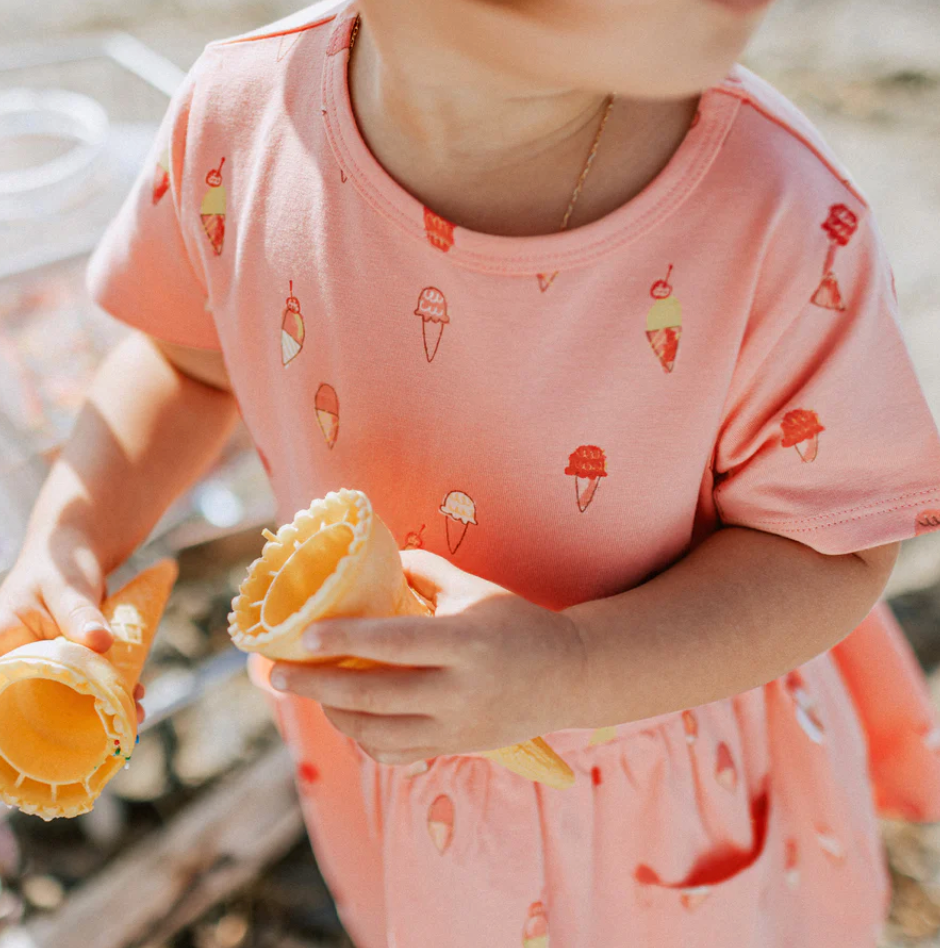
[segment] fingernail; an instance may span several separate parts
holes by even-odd
[[[273,673],[270,680],[273,688],[279,691],[283,691],[286,690],[287,684],[286,676],[282,673]]]
[[[322,640],[319,632],[315,630],[311,630],[304,633],[303,640],[304,647],[309,651],[319,651],[322,647]]]
[[[104,632],[108,634],[111,634],[109,629],[100,622],[92,620],[84,624],[81,630],[83,635],[89,635],[95,632]]]

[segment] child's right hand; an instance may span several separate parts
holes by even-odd
[[[101,566],[85,539],[61,528],[45,540],[27,544],[0,588],[0,655],[31,642],[55,638],[60,635],[100,653],[106,653],[113,643],[113,636],[99,607],[105,592],[105,577]],[[143,723],[144,712],[139,702],[144,695],[143,686],[138,685],[134,696],[137,703],[138,722]]]

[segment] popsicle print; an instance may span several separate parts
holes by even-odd
[[[651,287],[650,294],[655,301],[647,314],[646,334],[650,346],[666,372],[671,373],[674,368],[682,331],[682,308],[676,297],[672,295],[674,289],[668,281],[674,267],[670,263],[665,279],[657,280]]]
[[[856,214],[843,204],[835,204],[830,207],[829,215],[821,226],[828,236],[829,246],[823,270],[823,277],[811,300],[814,305],[827,309],[841,311],[845,309],[841,292],[833,270],[838,248],[848,244],[857,229],[858,221]]]

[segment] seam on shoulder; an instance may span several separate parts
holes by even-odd
[[[843,177],[839,170],[832,162],[815,144],[784,118],[776,114],[763,103],[751,96],[745,88],[730,88],[726,86],[720,86],[717,90],[723,93],[740,99],[742,104],[750,106],[763,117],[787,132],[809,150],[841,185],[868,211],[869,203],[851,181]]]
[[[257,30],[242,34],[209,42],[206,46],[206,50],[264,40],[299,33],[318,28],[335,20],[345,6],[343,2],[324,2],[315,6],[326,7],[328,12],[309,20],[303,21],[296,25],[290,23],[298,19],[298,12]]]

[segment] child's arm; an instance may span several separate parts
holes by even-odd
[[[99,607],[104,591],[104,580],[146,537],[173,500],[192,484],[217,455],[234,426],[237,412],[220,354],[165,345],[136,332],[116,347],[100,367],[70,437],[43,486],[30,520],[22,552],[0,590],[0,654],[35,638],[52,637],[60,631],[68,637],[103,652],[112,642]]]
[[[380,762],[402,764],[439,755],[490,750],[565,728],[593,728],[647,718],[719,700],[764,684],[835,645],[863,619],[882,591],[897,555],[897,543],[848,555],[824,555],[794,541],[744,528],[728,527],[709,538],[691,554],[648,583],[621,594],[555,612],[539,607],[424,550],[403,553],[410,582],[436,605],[435,618],[343,619],[316,622],[305,635],[306,648],[320,657],[352,654],[406,668],[354,673],[335,668],[277,663],[271,673],[272,686],[320,701],[329,720]]]
[[[825,555],[791,539],[734,526],[717,532],[688,556],[646,584],[622,594],[572,607],[565,612],[578,627],[586,652],[587,683],[583,726],[598,726],[644,718],[722,699],[765,684],[835,645],[860,623],[883,591],[897,557],[899,544],[895,543],[848,555]]]

